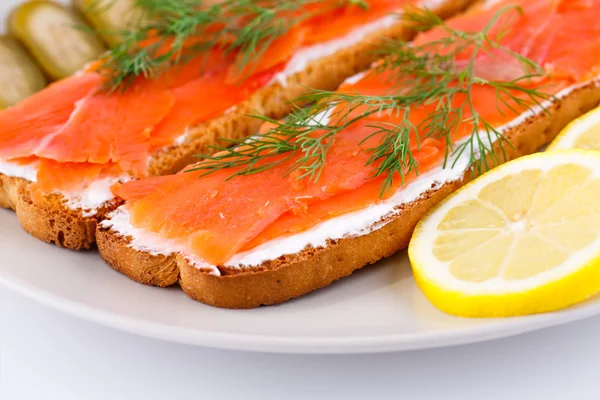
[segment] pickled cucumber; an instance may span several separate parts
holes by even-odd
[[[46,86],[46,79],[39,67],[18,42],[13,38],[5,35],[0,37],[0,109],[13,105],[25,98],[42,89]]]
[[[110,47],[120,43],[120,37],[119,33],[129,28],[135,27],[142,18],[143,13],[140,9],[135,7],[136,0],[73,0],[75,8],[79,10],[93,26],[101,37]]]
[[[22,4],[9,15],[8,24],[9,32],[18,38],[28,49],[50,78],[59,79],[68,76],[81,69],[86,63],[97,58],[106,50],[103,44],[74,12],[62,6],[52,2],[43,0],[35,0]]]

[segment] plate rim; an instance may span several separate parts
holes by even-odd
[[[80,319],[117,330],[158,340],[188,345],[226,350],[281,354],[369,354],[420,350],[471,344],[504,338],[577,321],[600,314],[600,299],[557,312],[520,317],[499,319],[489,324],[474,326],[457,330],[412,334],[393,334],[373,336],[351,337],[310,338],[298,336],[282,337],[246,334],[224,333],[187,329],[125,316],[71,300],[46,291],[5,273],[0,270],[0,284],[43,305]]]

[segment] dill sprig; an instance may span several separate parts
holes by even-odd
[[[122,42],[109,52],[101,68],[101,72],[109,77],[108,89],[112,90],[119,89],[139,76],[151,79],[158,76],[173,66],[200,55],[207,55],[210,50],[216,47],[224,49],[225,53],[237,52],[238,56],[235,69],[241,80],[252,72],[252,63],[260,58],[273,42],[287,33],[298,23],[327,11],[346,6],[368,7],[368,0],[226,0],[219,2],[200,0],[136,0],[136,6],[145,13],[134,29],[118,32]]]
[[[229,141],[230,148],[216,147],[220,152],[195,165],[194,170],[200,170],[208,174],[218,170],[233,168],[231,177],[258,173],[291,159],[295,160],[284,174],[294,173],[300,179],[319,180],[335,135],[363,118],[383,113],[399,117],[399,123],[373,121],[367,126],[373,131],[360,144],[366,144],[368,139],[376,138],[377,146],[365,149],[370,155],[366,166],[374,169],[373,177],[383,177],[382,196],[398,177],[403,181],[409,173],[418,173],[419,166],[412,151],[420,147],[420,137],[442,138],[446,144],[444,166],[455,164],[463,154],[468,154],[473,171],[481,174],[499,160],[491,144],[498,142],[505,158],[504,145],[509,143],[506,137],[477,111],[472,94],[475,85],[487,86],[494,89],[499,113],[505,107],[516,114],[537,106],[552,96],[523,84],[533,79],[545,76],[543,69],[532,61],[501,45],[500,41],[507,31],[501,29],[492,37],[492,29],[507,12],[521,9],[510,5],[498,11],[481,32],[466,32],[453,29],[430,10],[409,10],[404,16],[425,31],[437,26],[447,33],[443,38],[423,44],[413,45],[403,42],[392,42],[382,53],[388,56],[375,66],[375,72],[387,77],[390,87],[389,93],[378,96],[349,92],[312,90],[295,101],[295,104],[309,104],[308,108],[297,106],[283,122],[260,116],[254,116],[273,125],[271,130],[246,140]],[[505,81],[483,79],[476,71],[476,59],[482,52],[505,55],[518,62],[523,70],[522,76]],[[425,118],[416,124],[410,118],[414,110],[425,106],[434,108]],[[466,140],[453,144],[452,135],[457,129],[467,127]],[[470,57],[466,63],[457,63],[457,56],[469,50]]]

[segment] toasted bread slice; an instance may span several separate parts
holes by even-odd
[[[194,161],[194,154],[209,154],[213,151],[210,146],[225,144],[218,139],[239,139],[256,133],[262,122],[251,117],[247,114],[260,114],[276,119],[284,117],[291,109],[290,101],[300,96],[308,87],[326,90],[334,90],[347,78],[369,67],[378,57],[376,50],[386,40],[391,38],[409,40],[417,34],[410,23],[400,20],[391,26],[368,34],[359,42],[308,64],[303,70],[288,77],[285,83],[275,82],[260,90],[243,103],[217,118],[190,128],[183,141],[164,148],[151,156],[148,166],[148,175],[155,176],[175,173]],[[16,200],[6,201],[4,206],[11,206],[16,209],[20,221],[25,230],[38,239],[64,247],[78,250],[92,247],[95,241],[94,232],[98,221],[102,219],[105,213],[115,208],[118,203],[110,201],[100,207],[93,213],[67,207],[65,199],[58,195],[49,195],[42,201],[34,201],[26,185],[19,190],[8,181],[3,181],[5,186],[4,192],[18,193]],[[431,9],[444,19],[463,10],[476,1],[472,0],[445,0],[433,2]]]
[[[436,204],[470,180],[470,173],[466,170],[462,177],[431,188],[415,200],[401,205],[374,226],[380,227],[363,236],[351,236],[329,241],[325,246],[315,248],[310,246],[295,254],[288,254],[254,267],[246,268],[218,267],[218,274],[214,270],[198,268],[180,254],[159,255],[132,247],[131,238],[111,229],[109,224],[99,227],[97,234],[98,247],[102,256],[113,268],[140,283],[164,287],[178,283],[188,296],[211,306],[242,309],[280,303],[328,285],[338,279],[349,275],[354,271],[391,255],[407,246],[416,223]],[[550,142],[567,123],[598,105],[600,101],[600,85],[595,81],[576,88],[557,100],[544,112],[531,115],[503,133],[513,146],[504,146],[508,160],[534,152]]]

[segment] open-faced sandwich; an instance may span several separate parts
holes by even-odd
[[[396,43],[387,47],[387,56],[369,71],[349,78],[337,91],[312,91],[302,97],[291,115],[282,120],[266,119],[260,135],[246,139],[174,175],[130,182],[114,190],[123,203],[98,228],[97,239],[101,255],[110,265],[138,282],[160,286],[178,283],[189,296],[208,305],[231,308],[247,308],[278,303],[322,287],[407,246],[413,228],[425,212],[476,174],[512,158],[533,152],[548,143],[566,123],[598,104],[600,95],[596,77],[600,71],[600,24],[596,23],[600,0],[577,2],[554,0],[489,1],[445,23],[430,12],[412,12],[406,16],[428,30],[410,44]]]

